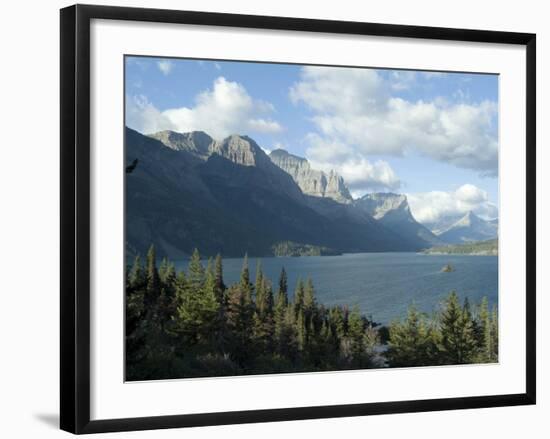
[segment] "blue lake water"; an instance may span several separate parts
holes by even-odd
[[[347,304],[351,306],[358,304],[363,313],[371,316],[375,321],[386,324],[394,319],[404,317],[410,304],[414,303],[421,311],[430,312],[434,311],[451,290],[455,290],[461,298],[468,297],[472,304],[480,302],[483,296],[487,296],[490,306],[498,304],[498,256],[428,255],[412,253],[359,253],[336,256],[308,257],[275,257],[261,258],[263,272],[272,282],[276,291],[280,272],[283,265],[287,272],[290,298],[298,279],[312,277],[318,301],[326,305]],[[224,261],[224,282],[229,285],[238,281],[243,263],[243,258],[228,258]],[[250,257],[249,264],[252,280],[254,279],[257,260]],[[451,264],[456,271],[446,273],[440,271],[447,264]],[[176,261],[177,269],[186,267],[188,261]]]

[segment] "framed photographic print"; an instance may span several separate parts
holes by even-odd
[[[535,38],[533,34],[195,12],[76,5],[61,10],[61,428],[74,433],[86,433],[535,404]]]

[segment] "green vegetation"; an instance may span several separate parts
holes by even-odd
[[[488,308],[488,302],[485,297],[479,306],[473,311],[467,299],[460,305],[457,294],[453,291],[445,300],[440,310],[431,318],[418,312],[414,306],[410,307],[405,320],[393,322],[389,328],[389,336],[388,349],[385,354],[389,367],[398,367],[444,365],[476,363],[490,363],[498,361],[498,317],[495,307],[490,314]]]
[[[467,301],[460,306],[456,293],[451,293],[440,311],[430,319],[411,308],[406,319],[381,328],[361,314],[358,307],[337,306],[327,307],[317,302],[313,282],[309,279],[298,281],[293,296],[289,297],[287,274],[283,268],[275,285],[263,274],[261,263],[257,263],[255,282],[251,282],[248,260],[245,256],[239,282],[228,286],[223,282],[223,260],[219,255],[203,266],[198,250],[194,251],[186,270],[176,272],[174,264],[164,258],[157,268],[155,249],[151,246],[144,264],[138,255],[126,273],[126,371],[128,380],[140,380],[267,373],[339,370],[348,369],[470,363],[496,361],[498,340],[496,311],[489,312],[486,298],[473,312]],[[388,347],[385,352],[379,346],[387,341]]]
[[[279,242],[272,246],[273,255],[277,257],[288,256],[294,257],[305,256],[318,256],[341,255],[341,252],[325,247],[307,244],[302,244],[291,241],[282,241],[284,242]]]
[[[456,245],[452,245],[433,247],[423,251],[423,253],[430,254],[452,254],[475,255],[498,255],[498,239],[491,239],[493,240],[480,241]]]

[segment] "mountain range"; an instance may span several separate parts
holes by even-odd
[[[439,231],[437,235],[442,241],[451,244],[459,244],[468,242],[489,240],[498,238],[498,219],[489,220],[485,220],[479,217],[474,212],[470,211],[463,216],[457,219],[449,226]]]
[[[268,256],[287,248],[323,249],[325,253],[396,251],[416,251],[445,243],[448,236],[455,239],[452,234],[438,236],[413,218],[405,195],[388,193],[369,194],[354,200],[342,177],[333,171],[327,173],[313,169],[307,160],[279,149],[267,154],[251,137],[235,135],[217,141],[204,132],[179,133],[164,130],[147,136],[126,127],[125,134],[125,155],[127,163],[138,163],[126,177],[126,245],[129,253],[144,253],[150,244],[155,244],[159,255],[174,258],[186,257],[196,247],[205,255],[222,254],[227,257],[242,257],[246,252],[251,256]],[[458,233],[460,240],[466,235]]]

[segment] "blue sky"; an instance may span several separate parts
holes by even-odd
[[[234,133],[251,136],[265,150],[281,148],[308,159],[314,167],[328,171],[334,169],[343,175],[354,196],[376,191],[390,191],[406,193],[416,218],[429,224],[451,214],[456,216],[471,210],[486,218],[496,217],[498,213],[498,75],[428,72],[244,62],[126,57],[126,125],[146,134],[165,129],[180,131],[202,130],[218,139]]]

